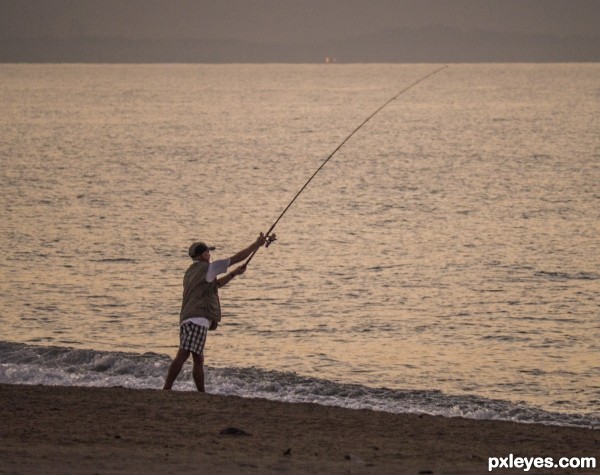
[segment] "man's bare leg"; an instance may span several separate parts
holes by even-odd
[[[199,355],[195,353],[192,353],[193,363],[193,377],[198,391],[205,392],[204,376],[203,363],[204,360],[203,355]]]
[[[188,358],[190,354],[190,350],[185,350],[180,348],[177,354],[173,360],[169,368],[168,372],[163,389],[166,390],[171,390],[172,387],[175,380],[181,371],[183,365]]]

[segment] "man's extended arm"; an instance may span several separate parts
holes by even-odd
[[[222,277],[217,279],[217,284],[219,288],[222,287],[230,282],[235,276],[240,275],[244,273],[246,269],[246,265],[242,265]]]
[[[261,232],[259,236],[256,241],[244,250],[240,251],[230,258],[230,265],[233,265],[243,261],[247,258],[256,250],[265,244],[266,238],[262,232]]]

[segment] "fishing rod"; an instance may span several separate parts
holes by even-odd
[[[271,236],[271,234],[278,223],[296,200],[325,165],[342,147],[345,143],[371,119],[379,112],[400,96],[412,88],[441,71],[447,68],[449,66],[445,65],[439,68],[415,81],[403,89],[393,97],[377,109],[371,114],[346,137],[324,161],[296,194],[265,234],[266,238],[266,248],[276,240],[275,235]],[[250,262],[258,250],[258,247],[248,258],[243,266],[246,267]]]

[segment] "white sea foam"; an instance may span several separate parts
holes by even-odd
[[[549,412],[525,405],[467,395],[455,396],[434,390],[397,390],[339,383],[322,379],[302,377],[290,372],[265,371],[255,368],[207,368],[206,373],[208,391],[215,394],[267,399],[295,403],[311,403],[355,409],[367,409],[395,413],[414,413],[478,419],[508,420],[517,422],[600,428],[600,416]],[[73,349],[60,347],[45,347],[6,342],[0,342],[0,383],[15,384],[34,384],[72,386],[146,388],[159,389],[162,385],[170,360],[167,356],[152,353],[140,354]],[[194,391],[189,364],[180,376],[175,389]]]

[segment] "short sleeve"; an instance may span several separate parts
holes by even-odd
[[[218,260],[210,263],[206,276],[206,281],[211,282],[219,275],[227,272],[227,270],[230,264],[230,259],[221,259],[223,260]]]

